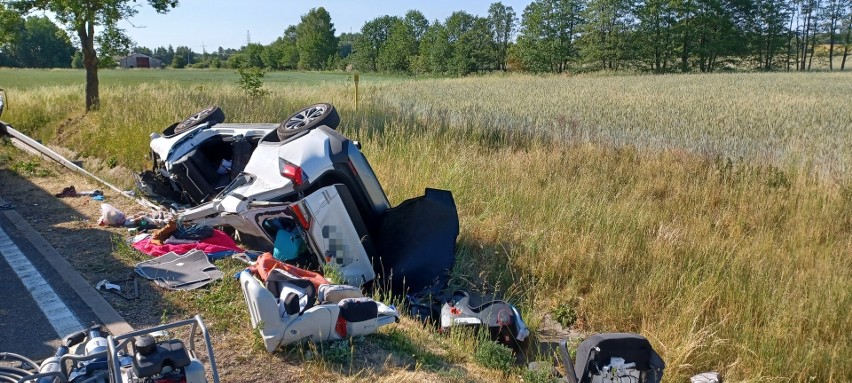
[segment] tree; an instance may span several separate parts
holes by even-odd
[[[4,4],[0,3],[0,66],[14,66],[13,50],[14,48],[13,44],[18,38],[20,34],[19,31],[23,29],[23,25],[24,21],[18,13],[6,8]]]
[[[282,55],[280,64],[279,64],[282,69],[296,69],[298,66],[300,54],[296,43],[297,39],[296,26],[289,26],[285,31],[282,37]]]
[[[337,48],[337,40],[335,36],[335,30],[329,14],[323,7],[311,9],[306,15],[301,16],[301,21],[296,27],[296,42],[299,53],[299,57],[298,68],[313,70],[323,68],[330,57],[336,54]]]
[[[646,61],[653,72],[662,73],[669,70],[669,64],[675,53],[673,30],[676,18],[672,0],[647,0],[636,9],[636,16],[639,21],[637,38],[640,58]]]
[[[342,33],[338,38],[338,55],[343,59],[347,59],[351,55],[353,51],[354,43],[359,34],[355,33]]]
[[[840,70],[843,71],[844,70],[848,55],[849,55],[850,45],[852,45],[852,1],[850,1],[848,5],[847,14],[846,33],[844,43],[844,49],[841,64]]]
[[[396,72],[407,72],[409,69],[409,59],[416,54],[416,43],[414,31],[410,28],[408,24],[397,18],[389,31],[387,41],[383,44],[383,48],[377,58],[377,68],[379,71]]]
[[[158,59],[164,65],[169,65],[173,62],[174,50],[170,44],[168,48],[164,47],[158,47],[153,50],[151,57]]]
[[[132,52],[145,55],[152,57],[154,57],[154,52],[150,49],[146,47],[142,46],[134,46],[131,50]]]
[[[419,48],[418,60],[417,67],[419,71],[440,74],[446,73],[448,68],[448,62],[452,53],[446,28],[443,24],[436,20],[429,26],[422,39]]]
[[[275,70],[283,69],[281,64],[284,52],[284,46],[282,38],[279,38],[269,45],[264,47],[260,55],[262,62],[264,68]]]
[[[820,0],[802,0],[799,4],[799,25],[801,25],[802,31],[798,33],[801,37],[797,41],[797,69],[802,71],[809,70],[813,58],[816,41],[817,28],[820,4]]]
[[[71,67],[74,69],[83,69],[83,61],[82,54],[80,51],[76,51],[73,56],[71,62]]]
[[[511,42],[518,21],[514,9],[510,6],[504,6],[501,2],[497,2],[490,5],[488,13],[488,17],[489,27],[494,44],[496,45],[495,50],[496,68],[502,70],[506,71],[506,62],[509,43]]]
[[[829,39],[829,69],[833,71],[833,63],[836,39],[841,33],[842,20],[845,18],[845,13],[849,4],[852,4],[849,0],[829,0],[824,10],[825,14],[824,18],[826,21],[825,29],[828,29]]]
[[[429,22],[421,12],[417,10],[409,10],[405,15],[403,21],[405,24],[411,31],[417,44],[421,41],[424,35],[429,27]]]
[[[581,0],[539,0],[531,3],[525,9],[522,17],[520,35],[518,39],[516,51],[526,69],[536,72],[544,72],[549,71],[559,73],[567,69],[568,63],[577,56],[579,50],[575,47],[583,20],[584,4]]]
[[[463,47],[468,64],[463,74],[492,70],[500,68],[495,64],[496,48],[493,42],[488,19],[476,16],[471,29],[462,35],[456,47]]]
[[[727,38],[739,54],[746,57],[755,64],[756,69],[771,70],[776,66],[775,57],[781,52],[781,48],[789,38],[789,33],[787,25],[789,4],[784,0],[754,0],[744,4],[731,0],[731,4],[722,3],[721,8],[731,10],[730,14],[731,22],[738,24],[738,33]],[[714,20],[718,18],[714,13],[715,9],[698,16]]]
[[[367,71],[375,71],[378,69],[377,60],[389,36],[391,27],[400,20],[399,18],[385,15],[376,18],[365,23],[362,27],[359,35],[355,40],[353,47],[353,63],[357,69]]]
[[[173,57],[170,66],[178,69],[187,67],[193,63],[195,53],[187,46],[178,46],[174,51]]]
[[[113,26],[108,27],[99,35],[95,39],[98,44],[98,69],[112,69],[119,65],[113,58],[117,56],[121,57],[126,56],[130,53],[130,49],[134,44],[132,40],[125,34],[123,30]]]
[[[628,1],[623,0],[591,0],[586,5],[584,13],[584,23],[581,30],[582,35],[578,42],[587,62],[600,64],[598,69],[611,70],[618,69],[629,44],[628,40],[633,21],[630,14]],[[684,52],[688,51],[688,37],[684,37]],[[688,8],[691,13],[691,7]]]
[[[263,55],[265,48],[262,44],[254,43],[250,43],[242,48],[240,52],[246,60],[242,65],[245,67],[262,68],[264,67]]]
[[[46,17],[28,17],[25,22],[16,40],[12,54],[15,66],[44,68],[53,67],[61,67],[66,68],[70,67],[70,60],[74,53],[74,49],[67,34]]]
[[[451,53],[447,68],[450,73],[456,75],[464,75],[474,71],[474,64],[472,60],[472,50],[469,44],[470,38],[465,37],[474,27],[476,17],[464,11],[456,11],[451,14],[445,22],[448,42],[450,47]]]
[[[20,15],[20,14],[12,10],[6,8],[4,4],[0,3],[0,46],[4,46],[7,44],[14,42],[18,35],[18,32],[23,26],[24,21]]]
[[[52,12],[60,22],[76,33],[80,41],[83,54],[83,61],[86,72],[86,111],[98,109],[99,103],[98,59],[94,44],[96,26],[101,26],[106,28],[115,27],[118,21],[134,16],[138,11],[135,1],[125,0],[8,0],[18,12],[26,13],[35,10]],[[178,0],[147,0],[148,4],[154,8],[158,13],[165,13],[178,5]]]

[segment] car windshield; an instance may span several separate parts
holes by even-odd
[[[216,198],[221,198],[228,194],[237,188],[251,183],[254,181],[255,177],[252,175],[247,173],[241,172],[218,194]]]

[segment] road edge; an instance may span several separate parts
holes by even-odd
[[[124,319],[77,271],[57,250],[14,209],[9,209],[2,212],[26,238],[46,261],[50,264],[66,283],[84,302],[89,307],[111,334],[116,335],[127,333],[134,330]],[[0,195],[0,205],[7,203]]]

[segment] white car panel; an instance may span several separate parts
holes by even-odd
[[[324,258],[323,262],[336,265],[341,269],[346,284],[358,286],[375,278],[375,273],[370,260],[361,242],[357,232],[339,194],[334,186],[328,186],[320,189],[310,195],[303,200],[310,213],[311,219],[309,234],[316,246],[320,257]]]

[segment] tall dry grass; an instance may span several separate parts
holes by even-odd
[[[365,152],[393,203],[420,194],[426,186],[452,190],[459,206],[461,229],[453,284],[500,290],[519,304],[532,326],[561,306],[569,305],[579,315],[574,327],[584,332],[633,331],[647,335],[668,364],[665,381],[683,381],[692,374],[716,368],[731,381],[852,381],[852,318],[852,267],[848,264],[852,248],[852,120],[848,97],[852,78],[847,74],[758,74],[633,77],[548,77],[520,76],[391,82],[362,89],[366,100],[356,113],[351,102],[351,89],[343,84],[270,88],[271,97],[248,100],[235,86],[210,84],[188,87],[167,82],[130,87],[116,86],[102,89],[103,107],[98,113],[81,114],[82,87],[39,88],[20,92],[5,120],[41,138],[91,156],[114,157],[123,165],[140,168],[147,158],[147,136],[205,104],[220,104],[231,121],[276,121],[301,105],[319,101],[334,101],[342,113],[342,131],[362,141]],[[406,328],[413,349],[433,349],[434,337]],[[468,363],[463,348],[447,343],[449,361]]]

